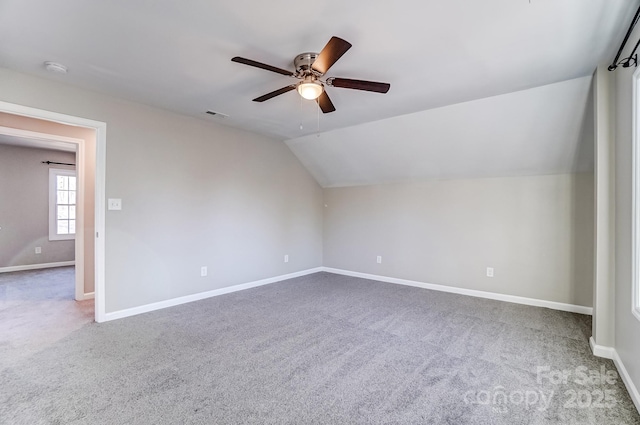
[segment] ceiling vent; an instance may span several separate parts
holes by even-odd
[[[207,110],[206,113],[207,114],[218,117],[223,118],[227,118],[229,115],[214,111],[210,110]]]
[[[47,71],[54,73],[61,74],[65,74],[68,72],[68,68],[64,65],[59,63],[49,61],[45,62],[44,61],[44,66]]]

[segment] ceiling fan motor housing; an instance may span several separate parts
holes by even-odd
[[[300,76],[310,75],[312,73],[321,77],[323,74],[316,71],[311,69],[311,67],[319,55],[318,53],[308,52],[306,53],[302,53],[297,55],[294,60],[294,64],[296,69],[296,73]]]

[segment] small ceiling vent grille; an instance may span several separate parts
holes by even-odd
[[[229,115],[218,112],[210,110],[207,110],[206,113],[207,114],[214,116],[216,116],[222,118],[227,118],[228,116]]]

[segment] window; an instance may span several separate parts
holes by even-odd
[[[77,188],[76,174],[75,170],[61,169],[49,169],[49,240],[67,240],[75,238],[76,226],[76,210]]]
[[[633,75],[633,96],[632,121],[633,125],[632,142],[632,248],[632,312],[640,321],[640,68]]]

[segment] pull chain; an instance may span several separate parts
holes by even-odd
[[[300,96],[299,95],[300,101],[300,105],[299,109],[300,113],[300,127],[299,125],[300,130],[303,130],[303,125],[304,113],[303,111],[304,107],[303,102],[303,98]]]

